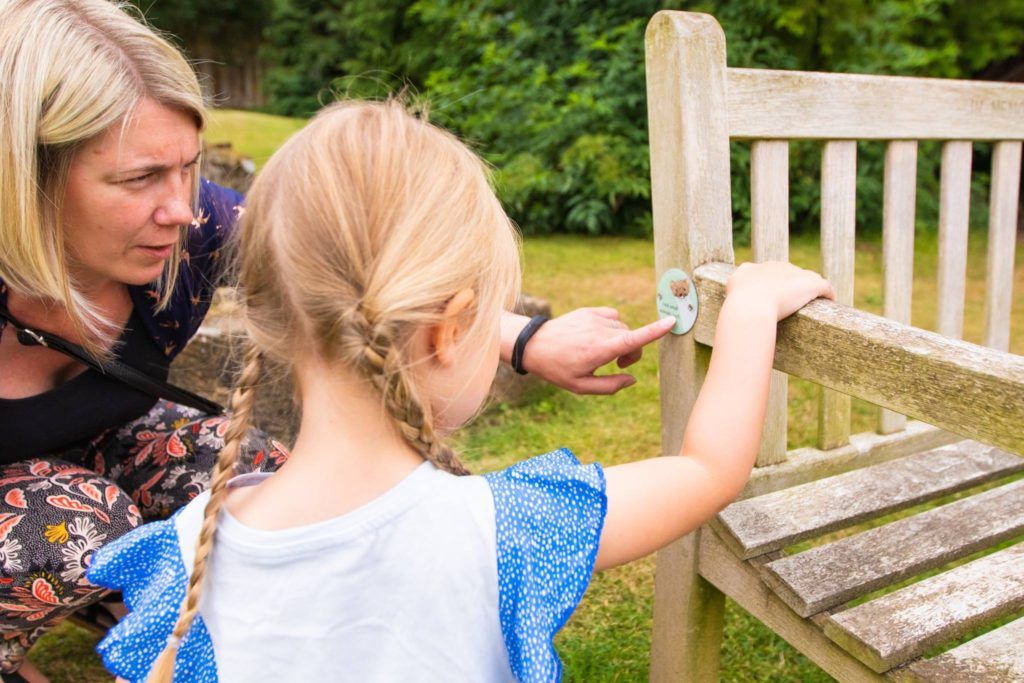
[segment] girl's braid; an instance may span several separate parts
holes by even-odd
[[[433,421],[410,389],[400,353],[394,346],[392,331],[384,324],[373,325],[360,308],[356,307],[347,312],[345,321],[348,332],[363,342],[355,362],[383,396],[386,409],[396,422],[404,438],[428,460],[441,469],[456,475],[470,474],[451,448],[438,437],[434,429]]]
[[[231,477],[246,434],[249,428],[254,405],[254,393],[262,368],[262,354],[251,343],[245,354],[245,363],[230,401],[231,415],[223,448],[213,469],[210,489],[211,495],[206,507],[197,546],[193,568],[179,616],[167,645],[156,661],[148,679],[148,683],[170,683],[173,678],[176,657],[179,644],[187,633],[198,611],[209,554],[212,549],[219,514],[228,494],[227,483]]]

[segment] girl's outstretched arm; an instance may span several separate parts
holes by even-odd
[[[602,569],[631,561],[658,549],[693,530],[733,500],[742,489],[756,460],[764,419],[774,352],[777,321],[791,314],[815,297],[835,298],[830,284],[815,273],[784,263],[770,262],[759,264],[743,264],[730,279],[725,300],[718,319],[712,355],[705,381],[693,408],[679,455],[652,459],[606,468],[608,507],[595,569]]]

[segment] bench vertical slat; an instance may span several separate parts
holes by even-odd
[[[939,229],[938,286],[938,315],[936,330],[939,334],[957,339],[962,339],[964,312],[970,197],[970,187],[972,156],[972,143],[968,141],[949,141],[943,145],[942,154]]]
[[[856,141],[827,141],[823,147],[821,195],[821,233],[822,275],[831,282],[836,292],[838,303],[852,305],[854,288],[855,221],[856,168]],[[823,450],[841,447],[849,442],[851,404],[849,396],[827,389],[822,389],[820,394],[818,440],[818,447]]]
[[[994,145],[990,203],[986,305],[985,310],[985,345],[998,350],[1009,351],[1010,312],[1012,299],[1013,271],[1021,164],[1021,141],[1003,141]]]
[[[788,180],[789,166],[788,141],[753,141],[751,151],[751,175],[752,252],[754,262],[789,260],[789,211],[788,204],[789,184]],[[787,434],[788,376],[784,373],[772,370],[764,430],[756,463],[758,467],[781,463],[786,460]]]
[[[725,115],[726,52],[724,32],[709,15],[659,11],[648,25],[645,42],[650,136],[655,262],[658,277],[669,268],[681,268],[692,274],[699,265],[718,260],[733,263],[729,140]],[[698,573],[699,538],[703,531],[699,530],[662,549],[657,555],[650,677],[652,681],[689,681],[700,683],[717,681],[719,656],[724,616],[724,595]],[[669,335],[660,342],[659,365],[663,454],[679,453],[684,430],[710,361],[710,349],[697,344],[693,333],[681,336]]]
[[[897,140],[887,144],[885,159],[883,218],[883,316],[909,325],[911,321],[911,308],[913,276],[917,160],[917,141]],[[877,430],[881,434],[891,434],[905,429],[907,417],[884,408],[879,408]]]

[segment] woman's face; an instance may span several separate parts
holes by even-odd
[[[90,290],[101,288],[113,282],[134,285],[151,283],[161,275],[165,263],[172,254],[183,226],[191,224],[191,189],[200,149],[197,126],[191,115],[144,98],[137,106],[128,126],[114,125],[101,135],[87,142],[76,153],[71,162],[63,209],[64,235],[71,273],[80,286]]]

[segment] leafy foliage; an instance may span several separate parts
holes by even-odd
[[[250,25],[263,27],[263,57],[270,65],[266,85],[272,112],[306,117],[335,94],[376,98],[406,88],[431,105],[432,119],[460,133],[495,166],[498,189],[511,214],[527,232],[646,233],[650,228],[643,34],[647,20],[660,8],[684,9],[712,13],[726,30],[731,66],[936,76],[965,78],[1020,52],[1024,41],[1024,0],[696,0],[608,0],[604,2],[520,0],[259,0],[248,10]],[[791,217],[796,232],[815,226],[818,219],[819,147],[797,142],[791,148]],[[871,231],[881,226],[883,145],[875,143],[859,147],[858,228]],[[150,15],[160,26],[163,16],[178,16],[177,25],[241,18],[246,1],[230,0],[213,12],[199,13],[197,0],[155,0]],[[741,241],[749,229],[749,147],[733,144],[735,224]],[[934,223],[939,148],[923,145],[920,156],[921,220]],[[987,169],[988,149],[979,148],[975,168]]]
[[[497,168],[497,185],[511,213],[528,232],[560,230],[589,233],[644,232],[649,224],[649,177],[643,65],[643,34],[646,21],[657,5],[647,2],[618,3],[626,8],[587,10],[582,2],[544,3],[503,3],[506,7],[459,1],[423,3],[416,10],[424,25],[437,36],[447,33],[451,42],[465,46],[453,60],[433,68],[424,81],[424,92],[433,104],[435,119],[476,143]]]

